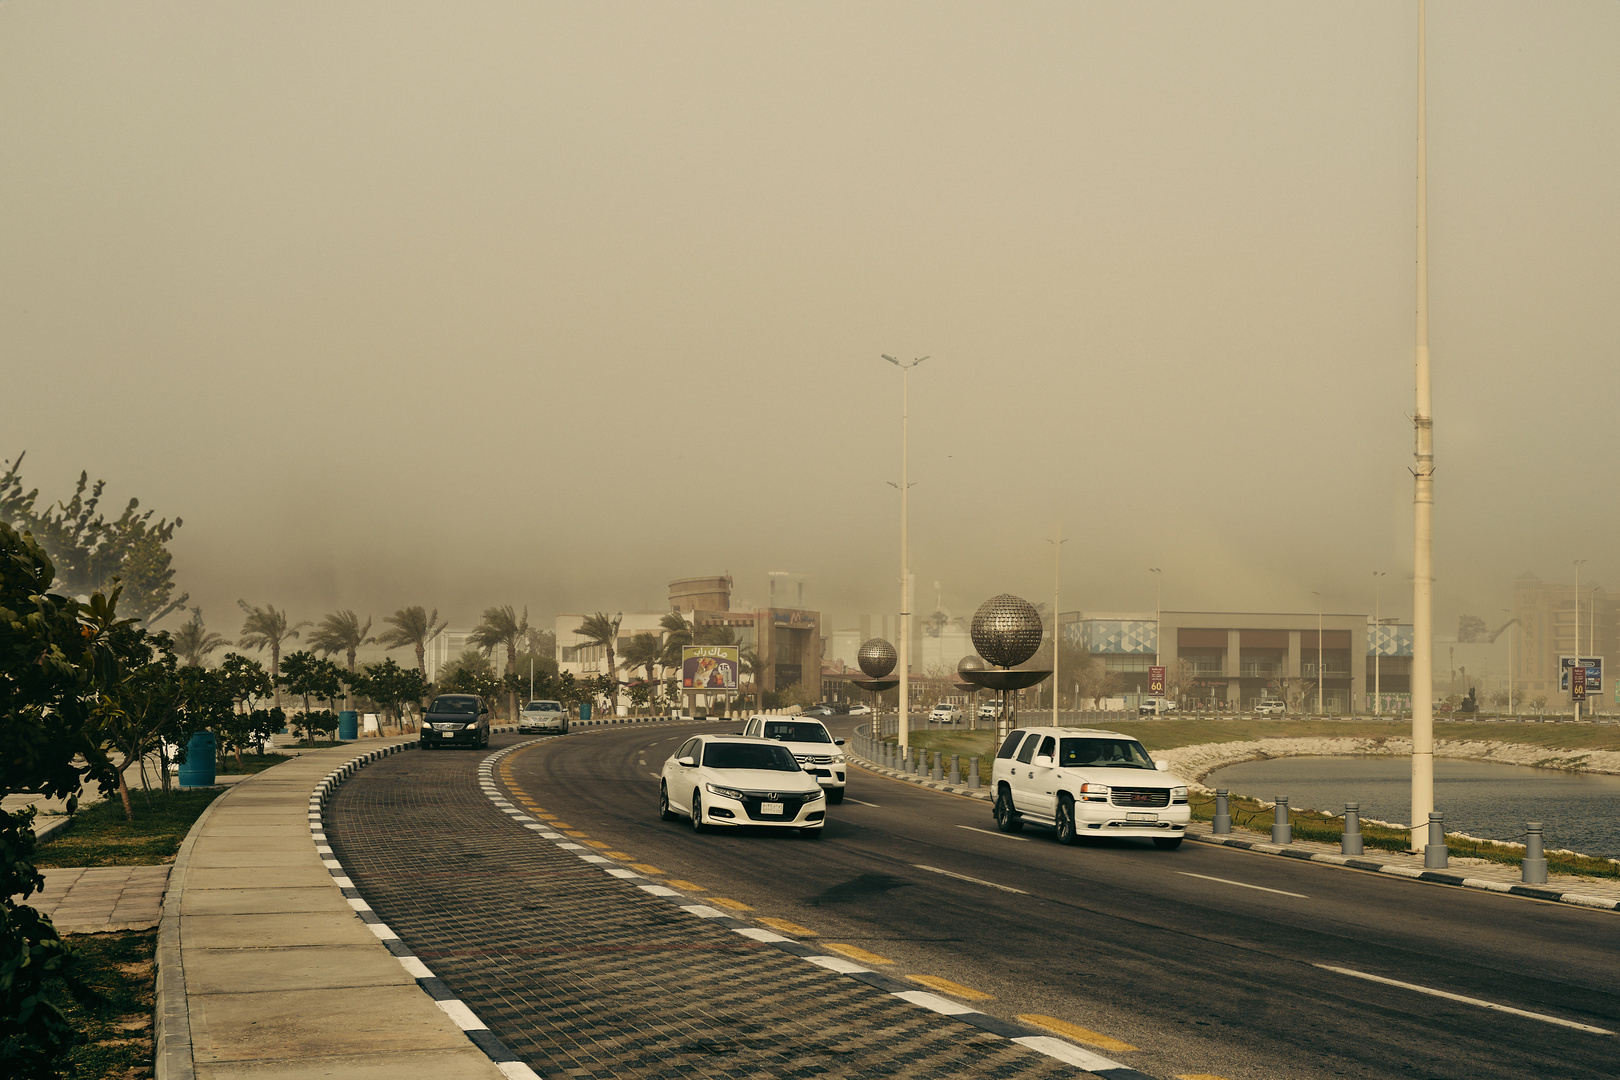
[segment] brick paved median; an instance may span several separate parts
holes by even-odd
[[[544,1077],[993,1077],[1013,1080],[1087,1075],[995,1035],[975,1030],[696,918],[607,875],[512,823],[478,789],[475,769],[483,754],[438,752],[400,754],[372,764],[342,785],[328,806],[325,821],[331,846],[372,908],[506,1045]]]

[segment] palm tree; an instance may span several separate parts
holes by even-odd
[[[591,644],[604,647],[606,655],[606,671],[611,683],[611,707],[616,715],[617,704],[616,651],[619,626],[622,621],[622,614],[610,618],[603,613],[599,612],[586,618],[574,632]]]
[[[529,627],[526,607],[520,619],[511,605],[486,607],[482,615],[482,621],[468,636],[468,642],[488,656],[498,647],[505,646],[507,657],[505,671],[508,676],[516,675],[517,647],[527,636]],[[511,689],[508,695],[512,718],[516,719],[517,707],[517,692]]]
[[[299,628],[311,625],[308,619],[289,626],[286,614],[267,604],[263,609],[254,607],[239,599],[238,604],[246,616],[238,642],[239,646],[260,651],[269,648],[271,655],[270,675],[275,689],[275,706],[280,708],[280,688],[278,678],[280,671],[281,646],[286,640],[299,638]]]
[[[622,670],[633,671],[640,668],[645,670],[648,685],[656,685],[655,667],[660,666],[663,658],[663,648],[658,636],[650,632],[642,632],[636,634],[626,643],[619,666]]]
[[[192,618],[174,634],[173,647],[183,666],[204,667],[210,653],[229,644],[228,639],[221,635],[205,629],[199,608],[192,608]]]
[[[377,641],[388,649],[403,647],[409,645],[414,647],[420,673],[426,679],[425,664],[425,646],[437,637],[445,628],[447,624],[439,621],[436,608],[429,614],[422,606],[410,606],[399,610],[383,620],[393,628],[378,634]]]
[[[345,609],[330,614],[323,619],[307,641],[310,647],[327,657],[340,652],[344,653],[348,671],[352,673],[356,670],[357,649],[377,641],[369,633],[373,621],[368,617],[363,626],[354,611]]]
[[[682,648],[694,644],[692,627],[679,612],[673,611],[664,615],[660,621],[660,625],[665,634],[660,665],[667,670],[680,668],[682,661]]]

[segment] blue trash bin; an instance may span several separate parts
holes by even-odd
[[[589,721],[591,718],[591,713],[592,707],[590,702],[582,702],[579,707],[579,717],[581,721]]]
[[[216,781],[216,742],[214,733],[210,731],[201,731],[194,734],[188,743],[186,760],[179,767],[178,782],[180,787],[212,787]]]
[[[354,740],[358,738],[358,712],[353,710],[343,710],[339,712],[338,736],[339,740]]]

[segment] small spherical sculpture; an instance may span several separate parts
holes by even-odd
[[[962,658],[957,665],[958,672],[985,670],[987,666],[984,661],[979,656],[971,654]]]
[[[1040,647],[1044,631],[1039,614],[1029,602],[1010,594],[1001,594],[986,601],[977,611],[972,621],[970,635],[979,655],[987,662],[1001,668],[1013,668],[1031,658]]]
[[[881,638],[872,638],[860,645],[857,658],[860,667],[869,679],[883,679],[893,671],[898,659],[897,653],[893,645]]]

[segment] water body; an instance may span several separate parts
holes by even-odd
[[[1620,858],[1620,776],[1585,774],[1494,763],[1435,758],[1435,809],[1443,813],[1447,830],[1522,843],[1525,822],[1543,821],[1547,848],[1565,848],[1596,857]],[[1361,817],[1405,824],[1410,816],[1410,758],[1355,757],[1293,757],[1243,763],[1218,769],[1202,780],[1206,786],[1269,801],[1287,795],[1292,806],[1342,814],[1345,802],[1359,802]]]

